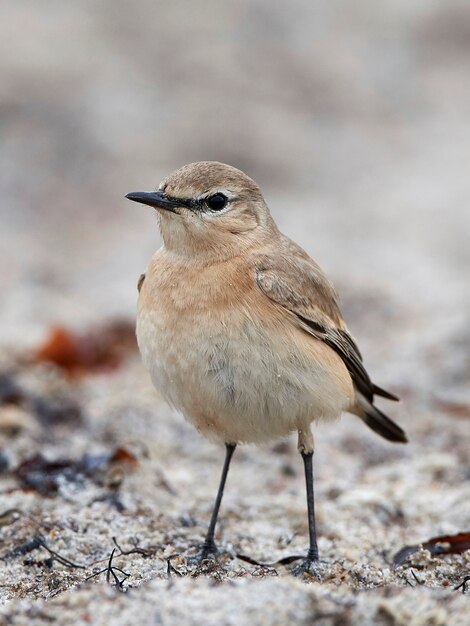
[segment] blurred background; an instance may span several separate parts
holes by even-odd
[[[0,535],[0,556],[9,550],[10,579],[2,587],[4,594],[48,597],[83,579],[56,564],[47,574],[22,565],[13,548],[40,531],[57,547],[78,562],[109,558],[112,534],[126,545],[136,537],[145,545],[159,544],[158,561],[134,558],[131,582],[159,577],[166,586],[166,556],[174,551],[186,554],[204,534],[223,451],[201,439],[159,399],[142,368],[133,337],[137,279],[161,242],[153,210],[125,200],[127,191],[154,189],[172,170],[195,160],[221,160],[240,168],[258,182],[281,230],[299,242],[321,265],[340,291],[345,318],[364,355],[367,368],[378,384],[399,394],[403,402],[385,408],[410,434],[410,446],[389,446],[350,418],[317,430],[318,521],[322,556],[345,564],[339,581],[358,589],[388,583],[413,586],[388,564],[401,546],[469,528],[468,419],[470,415],[470,3],[466,0],[291,0],[163,0],[3,0],[0,4],[0,454],[2,510],[21,512]],[[306,522],[302,471],[293,439],[260,451],[240,448],[223,505],[222,535],[232,548],[269,561],[305,548]],[[451,559],[442,571],[432,562],[417,567],[429,586],[456,585],[469,568],[462,555],[460,571]],[[129,468],[118,479],[93,475],[118,462]],[[64,353],[54,367],[43,363],[59,345]],[[292,587],[281,577],[278,584],[289,606]],[[48,332],[59,323],[73,334],[56,334],[47,340]],[[114,375],[89,376],[105,364]],[[237,573],[239,560],[226,567]]]
[[[385,292],[380,304],[393,317],[419,318],[418,330],[433,335],[469,309],[470,203],[470,5],[464,0],[327,1],[208,0],[187,2],[140,0],[65,1],[7,0],[0,4],[0,159],[1,273],[0,338],[28,342],[54,320],[75,324],[114,314],[134,315],[135,281],[160,241],[152,211],[123,200],[128,190],[153,188],[172,170],[192,160],[217,159],[241,168],[258,181],[281,228],[297,240],[317,259],[342,291],[346,310],[360,290]],[[362,311],[355,333],[382,333],[374,307]]]

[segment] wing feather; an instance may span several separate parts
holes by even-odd
[[[374,385],[363,365],[361,352],[346,327],[339,308],[338,297],[333,287],[317,264],[298,245],[283,237],[279,252],[275,259],[271,256],[259,255],[255,264],[256,278],[258,286],[271,300],[284,307],[295,315],[300,328],[329,346],[341,357],[349,372],[356,389],[371,403],[375,394],[391,399],[398,399],[394,395]]]

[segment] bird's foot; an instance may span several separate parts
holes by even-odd
[[[216,545],[214,541],[205,541],[200,548],[199,552],[196,556],[187,558],[188,565],[192,565],[199,566],[202,562],[207,560],[214,561],[216,560],[218,554],[218,550]]]
[[[292,574],[297,577],[302,577],[305,573],[317,579],[321,579],[321,574],[323,569],[326,562],[324,561],[320,561],[317,554],[309,554],[301,561],[301,563],[295,566],[291,571]]]

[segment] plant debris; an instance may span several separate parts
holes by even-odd
[[[32,414],[42,426],[48,427],[64,423],[75,426],[79,426],[82,422],[82,411],[80,405],[71,393],[62,392],[43,396],[29,391],[25,389],[17,382],[12,374],[0,374],[0,406],[7,406],[18,407],[28,413]]]
[[[405,580],[407,584],[411,587],[420,586],[424,585],[424,581],[420,580],[417,576],[413,569],[410,570],[412,576],[414,580],[414,582],[409,580],[407,575],[406,577],[405,575]]]
[[[106,474],[115,464],[126,465],[133,467],[137,464],[137,458],[124,448],[119,447],[112,451],[99,454],[85,454],[82,458],[75,460],[65,458],[53,460],[48,460],[42,455],[38,453],[20,463],[12,473],[17,477],[23,487],[34,490],[44,496],[53,496],[57,494],[64,482],[68,482],[83,485],[87,478],[101,486],[105,485]]]
[[[4,560],[20,557],[30,553],[35,550],[42,549],[46,550],[51,556],[52,561],[55,560],[68,567],[83,569],[87,567],[86,565],[74,562],[49,547],[46,542],[44,537],[41,535],[37,535],[23,543],[1,557]]]
[[[236,556],[239,559],[252,565],[258,566],[262,568],[266,568],[268,569],[273,568],[279,565],[288,565],[294,562],[305,558],[305,555],[291,555],[280,559],[276,561],[271,563],[267,563],[261,562],[249,556],[237,553]]]
[[[71,482],[78,483],[84,481],[84,476],[80,464],[68,459],[60,459],[52,461],[47,460],[40,454],[36,454],[22,462],[13,472],[24,488],[31,489],[39,493],[44,496],[49,496],[57,494],[61,486],[65,482]]]
[[[136,344],[134,324],[128,321],[117,320],[89,330],[83,333],[77,333],[62,326],[55,326],[51,328],[43,344],[38,347],[33,357],[33,361],[54,363],[72,377],[112,370],[119,366],[126,355],[136,350]]]
[[[461,554],[470,549],[470,532],[464,532],[454,535],[447,535],[435,537],[424,543],[404,547],[395,554],[393,559],[393,563],[395,567],[402,565],[410,556],[421,550],[427,550],[433,555]]]
[[[112,537],[113,542],[116,548],[120,551],[119,556],[123,555],[125,556],[133,554],[139,554],[145,558],[147,558],[154,555],[161,546],[152,546],[148,548],[143,548],[138,545],[138,543],[135,543],[133,548],[129,550],[123,550],[121,546],[118,543],[116,537]]]
[[[112,578],[115,584],[116,588],[120,591],[125,591],[123,585],[126,580],[130,577],[130,573],[126,572],[120,568],[113,565],[113,560],[116,552],[116,548],[113,548],[108,561],[107,567],[100,570],[85,578],[85,580],[90,580],[106,572],[106,580],[108,584],[112,584],[110,579]],[[115,572],[119,572],[122,576],[121,580]]]
[[[462,593],[465,594],[467,590],[469,582],[470,582],[470,575],[464,577],[463,581],[458,585],[454,588],[454,590],[458,590],[462,589]]]

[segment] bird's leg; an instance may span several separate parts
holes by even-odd
[[[309,428],[308,431],[303,430],[299,430],[298,448],[303,460],[305,473],[308,512],[309,534],[309,549],[306,558],[297,566],[291,571],[294,575],[298,576],[308,571],[312,572],[317,566],[319,559],[316,534],[314,496],[313,464],[312,463],[314,446],[313,437]]]
[[[209,556],[217,554],[217,548],[214,539],[215,528],[221,503],[231,459],[236,447],[236,444],[230,444],[226,443],[226,454],[218,490],[217,495],[213,509],[210,522],[204,542],[201,547],[201,550],[197,558],[200,563]]]
[[[307,560],[311,561],[311,562],[319,560],[316,533],[314,498],[314,485],[312,461],[313,457],[313,452],[301,453],[303,458],[306,482],[308,514],[309,530],[309,550],[307,556]]]

